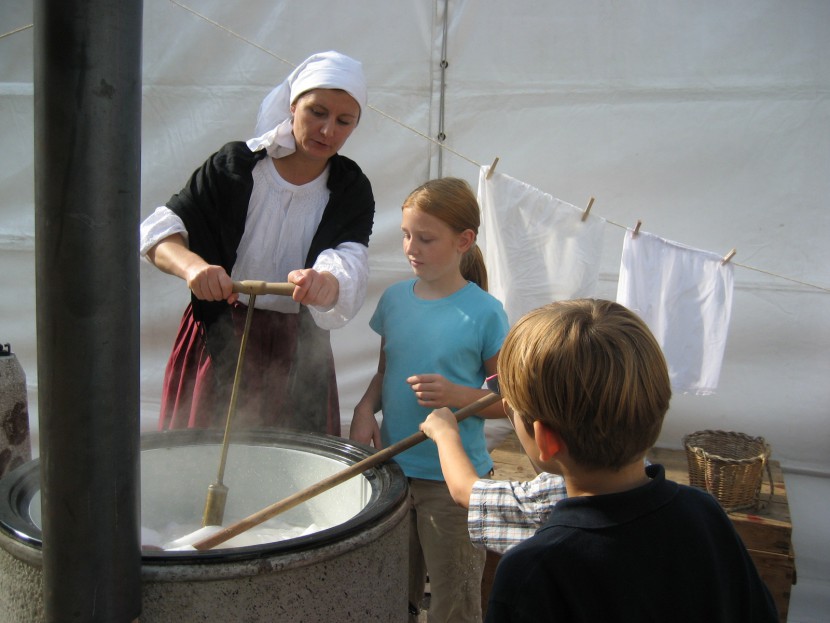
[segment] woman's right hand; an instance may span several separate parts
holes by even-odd
[[[209,301],[219,301],[224,300],[231,304],[238,300],[238,294],[233,292],[233,281],[222,266],[208,264],[202,260],[201,262],[195,262],[186,269],[186,275],[185,279],[189,288],[198,299]]]
[[[184,279],[192,292],[199,300],[214,301],[226,300],[230,305],[238,299],[238,294],[233,292],[233,282],[223,267],[209,264],[200,256],[190,250],[181,234],[175,233],[161,240],[147,252],[147,258],[158,268],[164,272]]]
[[[349,439],[365,444],[372,445],[378,449],[382,449],[382,443],[380,433],[380,428],[374,413],[356,408],[354,412],[349,432]]]

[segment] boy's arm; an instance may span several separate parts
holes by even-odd
[[[452,497],[457,504],[465,508],[469,508],[470,497],[474,483],[480,479],[463,447],[455,415],[447,407],[432,412],[420,426],[421,430],[437,444],[442,471]]]
[[[485,547],[489,550],[502,553],[522,541],[532,536],[547,520],[557,501],[567,496],[564,480],[560,475],[543,472],[531,481],[516,481],[481,479],[476,482],[471,493],[468,514],[468,527],[471,540],[474,545]]]

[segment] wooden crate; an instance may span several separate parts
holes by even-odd
[[[795,558],[791,538],[792,529],[783,474],[777,461],[770,462],[774,492],[771,498],[768,477],[765,473],[760,497],[765,504],[759,510],[750,512],[740,511],[728,513],[754,561],[762,578],[770,589],[779,612],[780,621],[786,622],[789,604],[791,586],[796,582]],[[535,477],[536,472],[523,450],[515,435],[511,433],[492,453],[495,466],[494,479],[529,481]],[[654,448],[648,455],[650,461],[662,464],[665,468],[668,479],[684,484],[689,483],[687,459],[684,451],[659,448]],[[489,551],[482,583],[482,603],[485,610],[489,591],[500,556]]]

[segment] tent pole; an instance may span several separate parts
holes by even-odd
[[[43,598],[47,621],[134,621],[141,612],[141,556],[139,538],[139,297],[137,232],[140,214],[141,41],[143,3],[139,0],[34,0],[35,187],[36,280],[43,557]]]
[[[445,106],[446,76],[446,71],[448,66],[447,53],[448,27],[449,20],[448,16],[449,4],[449,0],[444,0],[443,22],[442,45],[440,67],[440,90],[438,120],[438,133],[437,138],[440,144],[438,151],[438,155],[437,178],[443,177],[443,143],[446,138],[444,122]]]

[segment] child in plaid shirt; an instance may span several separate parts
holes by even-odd
[[[538,528],[544,524],[557,501],[567,496],[563,476],[542,471],[530,460],[539,475],[531,481],[510,481],[486,479],[478,476],[474,466],[461,444],[456,416],[448,409],[439,409],[432,412],[420,426],[421,431],[436,442],[442,471],[452,498],[459,506],[468,509],[467,523],[470,539],[474,545],[501,554],[534,534]],[[495,375],[487,379],[487,388],[498,394],[498,379]]]
[[[494,552],[503,553],[513,546],[530,537],[545,523],[556,502],[567,496],[563,477],[542,471],[534,480],[527,482],[478,479],[473,483],[467,496],[455,501],[468,509],[468,528],[472,542]],[[423,430],[444,424],[436,424],[435,420],[444,414],[437,413],[425,422]],[[451,427],[454,417],[445,423]],[[450,475],[445,472],[449,483]]]
[[[472,478],[472,465],[466,455],[458,454],[453,457],[452,449],[445,449],[445,455],[450,454],[449,462],[455,459],[456,465],[448,464],[445,468],[445,476],[457,504],[468,509],[468,528],[471,540],[474,544],[500,554],[533,535],[547,520],[556,502],[568,496],[562,476],[542,471],[532,481],[510,481]],[[457,425],[454,414],[444,410],[437,410],[430,415],[420,428],[429,436],[439,435],[441,430],[453,430]],[[645,467],[651,464],[645,459]]]

